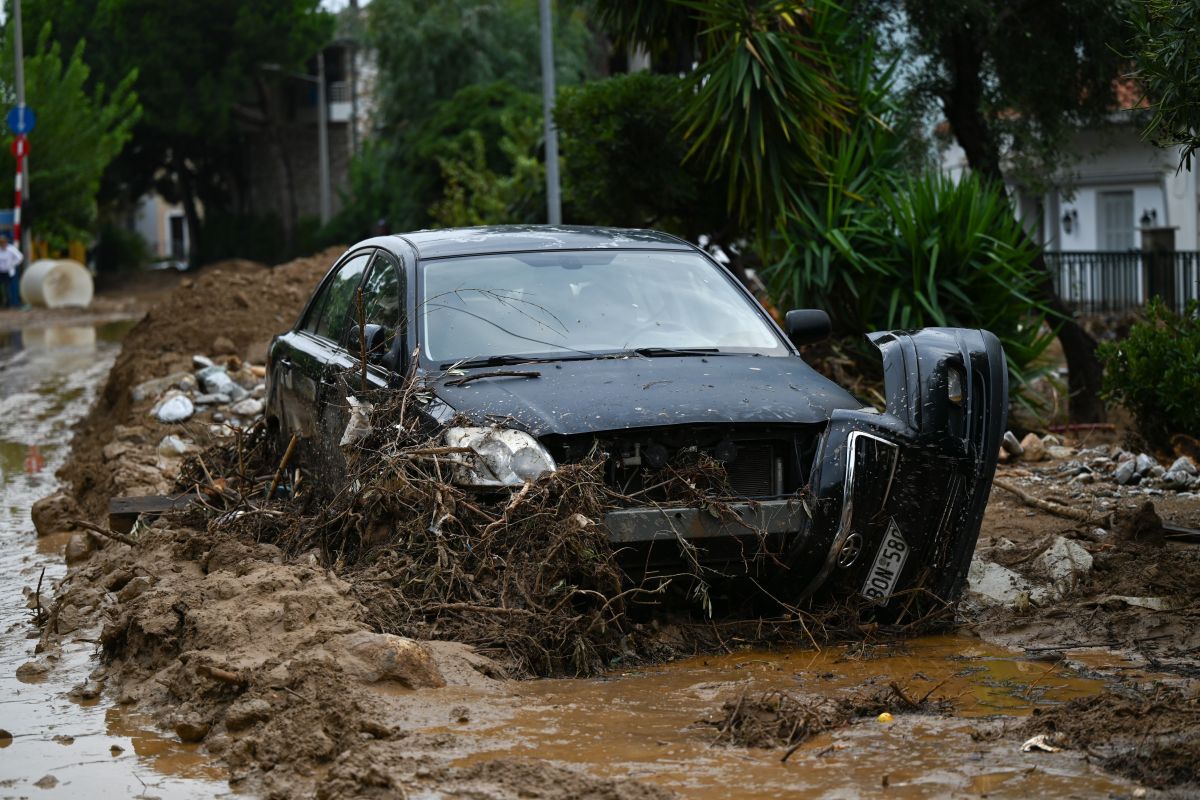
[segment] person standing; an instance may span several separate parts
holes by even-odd
[[[19,283],[19,267],[23,259],[22,253],[10,243],[6,234],[0,234],[0,286],[3,290],[9,307],[17,308],[21,306]]]

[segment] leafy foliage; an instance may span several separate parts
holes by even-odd
[[[1200,42],[1195,35],[1200,26],[1200,0],[1139,0],[1132,5],[1133,41],[1136,63],[1135,75],[1151,102],[1152,115],[1145,132],[1156,144],[1166,147],[1181,146],[1180,164],[1190,170],[1192,159],[1200,145]]]
[[[97,215],[97,196],[105,169],[124,148],[141,113],[137,95],[133,88],[137,71],[127,72],[109,92],[103,84],[89,87],[90,70],[84,60],[84,44],[79,42],[64,63],[60,46],[52,40],[49,24],[43,26],[32,54],[25,61],[26,102],[38,115],[37,127],[29,134],[31,202],[25,217],[38,236],[61,248],[72,238],[88,240]],[[15,104],[11,28],[6,34],[0,60],[0,87],[6,108]],[[0,174],[13,175],[16,163],[8,147],[0,148]]]
[[[1126,340],[1101,343],[1098,353],[1105,367],[1104,388],[1106,399],[1122,404],[1133,414],[1142,435],[1153,445],[1165,447],[1171,434],[1180,433],[1200,437],[1200,404],[1195,400],[1200,394],[1200,305],[1192,301],[1182,316],[1173,314],[1158,297],[1147,306],[1144,320],[1133,326]]]
[[[689,155],[702,154],[712,175],[724,176],[729,206],[743,220],[755,219],[769,226],[788,205],[796,192],[826,169],[826,144],[832,131],[845,129],[850,100],[837,78],[837,40],[847,26],[845,15],[831,1],[818,0],[805,7],[781,0],[759,3],[728,0],[683,3],[697,12],[702,24],[701,47],[706,57],[689,77],[691,92],[682,112],[686,138],[692,141]]]
[[[724,226],[726,221],[720,189],[705,177],[703,166],[685,159],[688,150],[679,130],[678,107],[686,98],[684,82],[679,78],[639,72],[565,88],[559,93],[554,114],[562,139],[565,217],[572,222],[630,227],[657,227],[692,238]]]

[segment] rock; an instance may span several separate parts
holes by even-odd
[[[1145,453],[1140,453],[1135,460],[1135,468],[1136,472],[1139,476],[1143,476],[1150,472],[1154,467],[1158,466],[1157,461],[1151,456]]]
[[[264,338],[250,344],[245,351],[245,360],[250,363],[255,364],[265,364],[268,358],[268,354],[270,346],[270,339]]]
[[[218,336],[213,342],[211,349],[212,353],[217,356],[236,355],[237,349],[232,340],[225,336]]]
[[[261,414],[263,410],[263,403],[259,400],[252,398],[247,398],[234,404],[230,407],[230,411],[234,414],[244,417],[255,417]]]
[[[1005,451],[1014,456],[1019,457],[1023,455],[1024,450],[1012,431],[1006,431],[1002,440],[1002,446]]]
[[[1021,440],[1020,445],[1023,451],[1023,460],[1030,462],[1039,462],[1045,460],[1047,456],[1046,452],[1046,448],[1042,440],[1033,433],[1029,433]]]
[[[441,687],[447,685],[428,649],[418,642],[395,635],[361,631],[344,635],[335,640],[338,645],[345,649],[351,658],[343,660],[346,668],[364,682],[395,681],[411,689]]]
[[[70,520],[82,518],[83,514],[74,498],[64,493],[59,492],[40,499],[33,504],[31,511],[31,518],[38,535],[42,536],[76,529]]]
[[[151,587],[151,581],[149,577],[145,576],[137,576],[128,581],[117,593],[117,599],[121,602],[127,602],[139,596]]]
[[[94,681],[88,681],[88,682],[76,685],[69,693],[69,697],[76,700],[91,700],[99,697],[102,691],[102,685]]]
[[[51,669],[51,665],[47,660],[41,659],[37,659],[25,662],[18,667],[15,674],[18,679],[26,682],[38,680],[46,675]]]
[[[232,382],[225,368],[221,366],[214,365],[196,371],[196,377],[200,386],[206,393],[224,393],[227,386]]]
[[[1076,541],[1059,536],[1033,561],[1033,568],[1048,578],[1059,594],[1065,595],[1074,589],[1082,578],[1091,571],[1093,563],[1092,555]]]
[[[228,403],[232,400],[228,394],[210,393],[199,394],[193,397],[193,401],[195,405],[223,405]]]
[[[177,385],[180,390],[190,393],[196,390],[198,384],[196,378],[192,375],[188,375],[180,380]]]
[[[1184,490],[1191,487],[1194,476],[1181,470],[1169,470],[1161,476],[1161,483],[1164,488],[1178,490]]]
[[[215,365],[211,359],[204,355],[197,354],[192,356],[192,364],[194,369],[198,371]]]
[[[256,723],[270,718],[272,711],[270,703],[260,698],[241,698],[228,708],[224,721],[229,731],[240,731]]]
[[[175,387],[184,379],[191,376],[186,372],[177,372],[164,377],[144,381],[133,388],[131,394],[134,402],[139,403],[157,397],[170,389]]]
[[[1159,464],[1155,464],[1148,472],[1149,477],[1158,478],[1162,478],[1166,473],[1166,469]]]
[[[196,716],[188,716],[176,722],[174,726],[175,732],[184,743],[194,743],[202,741],[207,734],[212,725]]]
[[[57,786],[59,782],[57,778],[48,773],[32,784],[36,787],[42,789],[51,789]]]
[[[1047,456],[1051,459],[1056,460],[1067,460],[1075,457],[1076,453],[1073,448],[1057,445],[1051,445],[1046,447]]]
[[[76,533],[71,535],[64,550],[64,557],[67,565],[73,565],[83,561],[90,557],[96,549],[94,540],[88,533]]]
[[[1186,456],[1181,456],[1172,463],[1168,469],[1168,473],[1173,472],[1181,472],[1193,476],[1200,473],[1192,459]]]
[[[154,416],[160,421],[166,423],[173,423],[185,421],[191,417],[195,411],[192,401],[186,396],[181,394],[171,398],[163,403],[155,409]]]
[[[1034,587],[1023,577],[1011,569],[995,563],[977,558],[972,561],[969,569],[967,589],[989,604],[998,605],[1011,605],[1025,598],[1040,603],[1046,601],[1048,593],[1043,589]]]
[[[195,450],[195,445],[173,434],[164,437],[159,443],[156,449],[159,455],[166,457],[181,457]]]
[[[1122,485],[1126,485],[1136,481],[1137,478],[1135,461],[1131,458],[1119,463],[1114,473],[1114,478],[1117,484]]]
[[[265,399],[267,393],[266,390],[266,385],[262,383],[258,383],[251,389],[251,397],[258,399]]]
[[[1062,438],[1054,434],[1048,434],[1042,438],[1042,442],[1046,447],[1061,446],[1064,444]]]
[[[0,728],[0,749],[8,746],[12,743],[13,737],[12,733],[5,729]]]
[[[129,453],[137,449],[135,445],[126,442],[114,441],[104,446],[101,452],[104,462],[110,462],[119,460]]]

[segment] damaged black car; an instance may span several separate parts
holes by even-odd
[[[422,416],[443,428],[455,482],[480,493],[512,491],[566,463],[602,458],[606,485],[624,501],[602,520],[614,548],[645,575],[670,574],[684,560],[719,574],[749,574],[787,604],[800,603],[822,591],[858,596],[881,607],[916,592],[949,601],[961,591],[977,538],[1007,416],[1007,371],[1000,343],[987,331],[944,328],[871,333],[882,360],[886,408],[870,407],[805,363],[798,348],[829,336],[829,317],[820,310],[791,310],[780,327],[733,275],[702,250],[673,236],[651,231],[576,227],[514,226],[416,232],[372,238],[350,249],[322,281],[293,329],[275,338],[270,349],[267,416],[281,443],[300,436],[315,455],[335,459],[348,418],[344,377],[362,366],[367,384],[380,390],[419,378]],[[695,491],[686,503],[667,491],[682,485]]]

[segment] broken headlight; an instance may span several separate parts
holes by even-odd
[[[520,486],[527,480],[532,480],[557,469],[553,457],[534,437],[524,432],[503,428],[467,427],[453,427],[446,431],[445,440],[448,447],[469,448],[471,453],[454,453],[455,466],[453,480],[460,485],[475,487],[493,487]]]

